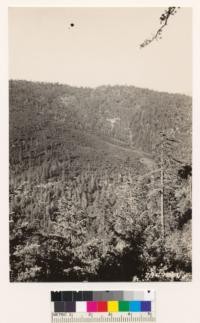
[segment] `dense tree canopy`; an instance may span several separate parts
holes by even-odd
[[[10,245],[11,281],[56,281],[157,280],[189,280],[191,276],[191,98],[183,95],[163,93],[127,86],[103,87],[95,89],[70,87],[65,85],[27,82],[23,81],[10,81]],[[165,238],[161,237],[161,184],[160,180],[161,150],[163,154]],[[161,131],[166,135],[161,147]]]

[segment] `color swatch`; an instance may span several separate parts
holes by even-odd
[[[62,291],[58,292],[51,292],[51,301],[54,303],[53,310],[54,313],[76,313],[109,313],[142,312],[140,313],[146,312],[150,313],[152,310],[152,301],[149,295],[151,291],[111,291],[78,291],[80,292],[72,291]]]

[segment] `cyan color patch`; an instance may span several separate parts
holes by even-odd
[[[141,302],[139,301],[131,301],[129,304],[129,308],[130,312],[141,312]]]

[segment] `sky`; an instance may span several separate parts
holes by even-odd
[[[49,8],[22,8],[9,8],[9,78],[37,81],[57,82],[77,86],[83,86],[96,87],[102,85],[132,85],[162,91],[187,94],[191,95],[192,91],[192,10],[188,8],[181,8],[175,16],[170,18],[168,25],[163,34],[163,38],[142,49],[138,46],[146,39],[150,37],[160,27],[159,18],[165,8],[148,7],[138,8]]]

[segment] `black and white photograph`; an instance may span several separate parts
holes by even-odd
[[[9,47],[9,265],[10,282],[187,282],[192,281],[192,8],[186,7],[10,7],[8,11]]]

